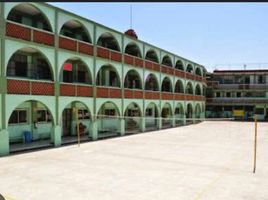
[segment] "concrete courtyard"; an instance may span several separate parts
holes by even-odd
[[[0,193],[10,200],[120,200],[222,200],[268,200],[268,123],[258,123],[258,141],[257,166],[256,173],[252,174],[253,164],[253,144],[254,122],[211,122],[207,121],[199,124],[176,128],[121,137],[93,142],[83,143],[80,147],[74,145],[40,151],[9,156],[0,158]]]

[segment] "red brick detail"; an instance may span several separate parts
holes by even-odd
[[[184,78],[185,74],[185,72],[177,69],[175,71],[175,76],[179,77]]]
[[[124,55],[124,61],[125,63],[130,65],[134,65],[134,57],[128,55]]]
[[[20,25],[7,22],[6,25],[6,35],[9,36],[25,40],[30,41],[31,41],[31,29],[23,26],[20,26]]]
[[[153,70],[153,63],[149,61],[146,60],[145,63],[145,68],[152,70]]]
[[[71,39],[60,37],[59,40],[59,47],[65,49],[73,51],[77,51],[77,41],[75,41]]]
[[[39,43],[51,46],[54,46],[54,35],[49,33],[35,30],[33,30],[33,41]]]
[[[107,49],[99,47],[97,47],[97,55],[98,57],[110,59],[109,55],[110,57],[110,51]]]
[[[118,61],[116,62],[121,62],[122,60],[122,54],[118,52],[110,51],[111,60]]]
[[[173,94],[171,93],[162,92],[162,99],[167,100],[173,100]]]
[[[79,48],[78,49],[80,53],[83,53],[89,55],[93,55],[93,46],[91,44],[87,44],[80,42],[78,42]]]
[[[153,63],[153,70],[158,71],[160,71],[160,65],[156,63]]]
[[[60,84],[60,95],[63,96],[75,96],[76,94],[75,95],[76,90],[75,85],[64,84]]]
[[[110,92],[109,90],[110,94],[109,97],[112,98],[121,98],[121,89],[118,89],[110,88]]]
[[[204,79],[200,76],[196,75],[195,78],[196,80],[202,82],[203,80]]]
[[[195,100],[195,96],[190,94],[186,94],[185,97],[186,100],[190,101]]]
[[[175,94],[174,97],[175,100],[184,100],[185,96],[184,94]]]
[[[105,88],[97,87],[97,98],[108,98],[109,96],[109,88]]]
[[[141,99],[143,98],[143,91],[134,91],[134,97],[132,98]]]
[[[52,83],[36,82],[32,82],[32,95],[49,95],[54,96],[54,84]]]
[[[142,99],[143,97],[143,92],[142,90],[138,91],[140,90],[136,91],[138,90],[125,89],[124,92],[124,97],[127,98]]]
[[[195,98],[196,101],[205,101],[205,97],[200,95],[196,95]]]
[[[127,89],[125,89],[124,92],[124,97],[127,98],[133,98],[133,90]]]
[[[163,73],[167,73],[168,70],[167,67],[163,66],[161,66],[161,70]]]
[[[10,94],[30,94],[30,83],[29,81],[15,80],[7,80],[7,93]]]
[[[90,86],[82,86],[78,85],[77,88],[77,96],[82,97],[92,97],[93,95],[93,88]]]
[[[195,75],[194,75],[190,73],[186,72],[186,79],[195,80]]]
[[[143,67],[143,60],[139,58],[135,58],[134,63],[134,65],[139,67]]]
[[[145,99],[160,99],[160,93],[158,92],[154,92],[146,91],[145,94]]]

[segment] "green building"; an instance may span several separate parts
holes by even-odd
[[[82,140],[95,140],[106,137],[142,132],[150,130],[175,127],[189,123],[195,123],[205,115],[205,100],[204,93],[206,86],[206,70],[203,66],[162,49],[137,39],[133,30],[122,33],[69,12],[44,3],[25,3],[17,2],[10,3],[0,2],[1,21],[0,40],[1,81],[0,116],[0,155],[5,155],[23,148],[32,148],[44,146],[59,146],[65,143],[75,141],[78,129]]]
[[[206,92],[207,92],[206,105],[206,117],[219,118],[228,118],[232,117],[238,120],[253,120],[254,114],[256,114],[259,120],[266,120],[267,122],[268,114],[268,70],[216,70],[212,73],[207,73],[207,77],[208,85]]]

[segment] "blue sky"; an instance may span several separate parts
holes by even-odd
[[[216,64],[235,64],[230,68],[241,68],[243,65],[235,65],[242,63],[249,63],[248,68],[268,68],[268,25],[267,21],[268,17],[268,3],[103,3],[83,3],[49,3],[51,4],[87,18],[119,31],[123,32],[130,28],[130,5],[132,5],[133,15],[133,28],[140,39],[206,66],[209,71],[214,70]],[[251,63],[266,63],[261,65],[249,64]],[[224,68],[229,69],[227,66]]]

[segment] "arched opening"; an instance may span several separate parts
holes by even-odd
[[[137,71],[135,70],[132,70],[128,71],[125,77],[124,86],[125,88],[134,89],[142,89],[141,79]]]
[[[201,122],[201,118],[200,120],[201,116],[201,108],[199,104],[198,103],[195,107],[195,114],[196,122]]]
[[[80,59],[75,58],[71,58],[71,59],[66,60],[64,64],[63,65],[61,72],[61,80],[62,82],[73,83],[77,83],[92,84],[91,74],[86,64]]]
[[[175,93],[184,93],[184,91],[183,82],[181,80],[177,80],[176,84],[175,85]]]
[[[85,27],[78,21],[74,20],[69,20],[63,25],[60,31],[60,35],[61,35],[75,39],[89,43],[91,43],[91,39],[89,34]]]
[[[64,108],[61,118],[62,126],[62,142],[63,144],[76,142],[77,138],[77,135],[80,134],[80,140],[84,141],[89,140],[90,137],[92,137],[91,128],[92,123],[91,122],[91,116],[90,112],[88,108],[84,103],[78,101],[74,101],[70,103]]]
[[[132,42],[128,44],[125,49],[125,53],[133,56],[141,58],[142,56],[140,49],[136,43]]]
[[[162,109],[161,115],[162,119],[162,128],[168,128],[172,127],[172,109],[169,103],[165,103]]]
[[[156,53],[153,49],[149,50],[148,50],[145,56],[145,59],[148,60],[158,63],[159,63],[159,61],[158,57]]]
[[[186,70],[188,72],[193,74],[194,73],[193,66],[190,64],[188,64]]]
[[[172,92],[172,84],[170,78],[166,77],[165,77],[162,82],[161,91],[164,92]]]
[[[22,150],[37,148],[48,146],[52,146],[51,141],[51,136],[53,132],[54,124],[53,116],[47,106],[42,103],[38,101],[33,100],[29,100],[22,103],[15,108],[12,112],[9,118],[8,125],[9,138],[10,146],[10,151],[13,152],[17,151]]]
[[[184,113],[183,105],[180,103],[179,102],[175,108],[175,113],[174,111],[175,118],[175,122],[176,126],[180,126],[183,125],[183,121]]]
[[[97,120],[98,128],[98,138],[103,138],[116,136],[120,134],[120,115],[118,107],[112,102],[105,102],[101,107],[98,112]]]
[[[21,3],[12,8],[8,15],[7,20],[14,21],[14,22],[29,26],[39,29],[47,31],[52,32],[52,29],[50,24],[47,18],[39,9],[32,5],[28,3]]]
[[[118,51],[120,51],[120,48],[118,42],[114,36],[112,34],[108,33],[104,33],[98,38],[97,45],[99,46],[113,50]]]
[[[127,107],[124,114],[125,118],[125,133],[128,134],[136,133],[141,132],[141,115],[141,111],[137,103],[131,102]]]
[[[191,82],[188,82],[186,88],[186,94],[194,94],[193,90],[193,86]]]
[[[162,60],[162,64],[167,66],[172,67],[172,62],[170,57],[166,55],[167,56],[164,56]]]
[[[154,74],[149,74],[146,79],[145,84],[145,90],[155,91],[159,91],[159,87],[157,79]]]
[[[192,124],[193,122],[193,108],[191,104],[190,103],[187,105],[186,116],[186,124]]]
[[[146,131],[148,131],[157,130],[159,126],[158,118],[159,116],[157,107],[155,103],[150,103],[147,107],[145,111],[145,125]]]
[[[196,85],[195,94],[196,95],[202,95],[202,94],[201,90],[200,85]]]
[[[180,60],[178,60],[175,65],[175,68],[180,70],[184,71],[184,66],[182,61]]]
[[[195,71],[195,74],[201,76],[202,76],[202,73],[200,68],[198,66]]]
[[[119,75],[118,75],[116,70],[113,66],[109,65],[103,65],[98,72],[96,82],[97,80],[96,84],[99,86],[117,87],[120,87],[120,80]]]
[[[22,48],[14,53],[9,60],[7,67],[7,76],[10,77],[26,78],[31,79],[44,80],[48,80],[53,81],[53,73],[50,65],[46,57],[41,53],[37,50],[32,48]]]

